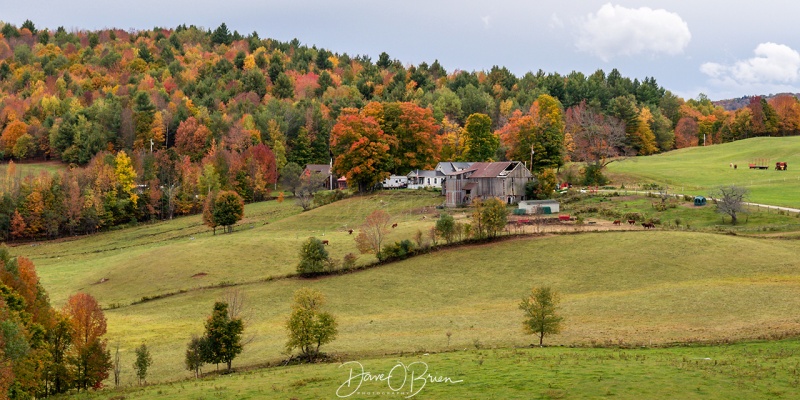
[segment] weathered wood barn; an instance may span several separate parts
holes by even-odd
[[[499,198],[508,204],[514,204],[525,199],[525,185],[533,177],[521,162],[509,161],[507,162],[476,162],[467,168],[447,174],[443,192],[446,198],[445,203],[446,207],[454,207],[468,205],[475,199],[487,199],[493,197]]]

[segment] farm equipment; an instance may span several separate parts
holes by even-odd
[[[749,164],[749,168],[752,169],[756,169],[765,170],[769,169],[768,163],[768,159],[762,158],[757,158],[759,159],[755,159],[750,163]]]

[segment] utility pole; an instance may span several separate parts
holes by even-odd
[[[153,148],[154,142],[152,138],[150,140],[150,149],[151,153],[153,152]]]
[[[533,164],[534,148],[533,144],[531,144],[531,148],[530,165],[530,171],[532,175],[533,173]]]

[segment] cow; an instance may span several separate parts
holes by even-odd
[[[621,221],[619,220],[614,220],[613,223],[613,225],[621,225]]]
[[[325,245],[329,245],[329,240],[322,240],[322,244]]]
[[[655,228],[655,224],[651,222],[646,222],[641,225],[646,229],[648,229]]]
[[[626,221],[629,223],[627,224],[631,225],[635,225],[636,221],[631,219],[630,219]]]
[[[353,229],[349,229],[348,232],[349,235],[352,235],[353,233]]]
[[[393,225],[390,227],[395,228],[398,226],[398,223],[393,223],[395,224],[391,224]]]

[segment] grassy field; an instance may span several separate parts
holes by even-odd
[[[785,138],[755,138],[718,145],[683,149],[646,157],[636,157],[613,163],[607,167],[608,174],[615,185],[624,184],[629,187],[634,184],[656,183],[669,186],[673,192],[697,195],[708,195],[710,191],[721,185],[735,185],[747,187],[751,193],[750,200],[757,203],[800,208],[800,156],[800,137],[787,137]],[[747,165],[756,159],[767,159],[770,169],[766,170],[750,170]],[[784,171],[775,171],[774,166],[777,161],[788,162],[788,169]],[[737,169],[730,168],[730,164],[737,164]]]
[[[32,176],[38,175],[42,172],[52,173],[59,172],[67,168],[69,165],[56,161],[47,162],[15,163],[15,169],[16,173],[19,177]],[[4,177],[7,175],[9,163],[8,162],[0,163],[0,176]]]
[[[529,345],[534,340],[522,333],[518,300],[535,285],[550,285],[560,292],[566,324],[563,334],[546,339],[546,343],[564,345],[647,346],[678,343],[785,337],[800,333],[800,259],[800,242],[705,233],[691,230],[646,231],[639,229],[615,232],[528,236],[490,244],[453,248],[355,273],[313,279],[281,278],[294,271],[300,243],[311,235],[327,238],[334,258],[356,251],[353,239],[345,230],[359,225],[370,211],[380,208],[388,211],[399,224],[388,240],[411,239],[416,231],[430,229],[442,198],[431,193],[396,191],[346,200],[303,213],[289,201],[247,205],[246,218],[233,234],[213,236],[197,216],[109,232],[87,237],[17,246],[11,252],[34,259],[42,282],[57,307],[76,291],[88,291],[107,307],[109,348],[119,345],[124,366],[132,364],[134,348],[145,341],[155,357],[150,381],[169,381],[189,376],[182,366],[185,346],[192,334],[200,334],[214,302],[236,289],[247,298],[246,338],[250,341],[233,367],[279,362],[284,359],[285,324],[293,291],[306,285],[320,290],[328,296],[329,308],[341,325],[338,339],[323,349],[339,359],[378,357],[390,354],[436,352],[480,348],[509,348]],[[171,294],[176,295],[131,305],[144,296]],[[136,381],[128,367],[122,372],[125,385]],[[360,256],[359,263],[370,262],[374,257]],[[568,387],[566,381],[554,380],[554,385]]]
[[[140,388],[130,388],[75,397],[81,399],[109,398],[152,399],[313,399],[345,397],[354,399],[395,398],[443,399],[543,399],[612,397],[622,399],[663,398],[698,399],[795,398],[800,380],[797,366],[800,362],[800,340],[785,341],[748,343],[718,346],[696,346],[661,349],[583,349],[561,348],[505,349],[474,349],[435,354],[390,357],[357,360],[359,364],[335,363],[282,367],[239,373],[214,379],[189,380]],[[387,374],[399,363],[412,367],[395,369],[391,389],[386,382],[353,380],[350,386],[342,386],[354,373]],[[410,380],[424,374],[425,366],[432,377],[451,379],[443,382]]]

